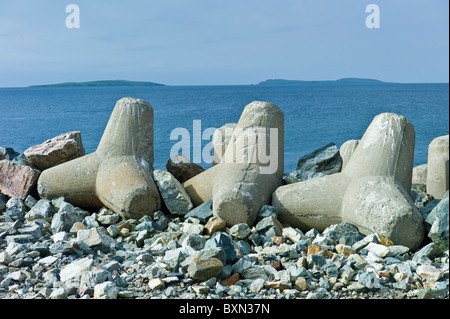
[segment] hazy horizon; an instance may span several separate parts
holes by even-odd
[[[271,79],[318,81],[345,78],[367,78],[400,83],[449,83],[448,0],[396,0],[373,0],[363,3],[357,0],[328,1],[322,0],[313,1],[287,0],[282,2],[274,0],[223,1],[215,0],[189,0],[153,1],[133,0],[126,3],[79,0],[72,2],[79,7],[80,28],[67,28],[66,19],[71,13],[66,11],[67,2],[19,0],[13,2],[0,0],[0,87],[23,87],[70,82],[82,82],[108,80],[146,81],[170,85],[248,85]],[[368,28],[366,6],[372,3],[378,5],[380,10],[380,28]]]

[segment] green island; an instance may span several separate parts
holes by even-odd
[[[273,79],[269,79],[261,82],[256,85],[331,85],[379,85],[396,84],[392,82],[386,82],[374,79],[362,78],[340,78],[342,79],[334,80],[308,81],[298,80]]]
[[[139,81],[115,80],[102,80],[100,81],[78,82],[69,82],[53,84],[37,85],[29,86],[32,87],[103,87],[124,86],[166,86],[163,84],[151,82]]]

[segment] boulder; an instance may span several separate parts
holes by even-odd
[[[413,168],[412,179],[412,184],[426,184],[427,180],[427,169],[428,165],[427,164],[423,164]]]
[[[8,160],[2,160],[0,163],[0,192],[11,197],[15,197],[19,198],[23,200],[34,190],[41,172],[28,166],[19,165],[12,162]]]
[[[186,181],[203,172],[204,168],[199,165],[192,162],[185,156],[181,154],[177,154],[168,160],[166,164],[166,168],[168,172],[172,174],[180,183],[184,183]]]
[[[46,141],[41,144],[33,146],[27,149],[24,154],[28,161],[37,168],[42,171],[49,168],[85,155],[85,150],[82,143],[80,131],[71,131],[73,132],[64,133]]]
[[[428,236],[443,252],[449,249],[449,191],[447,191],[445,195],[442,199],[426,218],[425,222],[431,226],[429,231]]]
[[[171,173],[161,170],[154,170],[153,177],[156,183],[162,198],[167,208],[171,214],[185,216],[193,207],[193,205],[188,194],[186,192],[183,187],[180,183]]]
[[[449,135],[446,135],[435,138],[429,145],[428,152],[427,177],[427,193],[438,199],[442,199],[445,194],[449,189]]]
[[[317,174],[320,176],[328,175],[340,172],[342,167],[342,159],[340,155],[339,150],[334,143],[330,143],[301,158],[300,158],[297,165],[297,170],[300,170],[305,180],[312,178]]]

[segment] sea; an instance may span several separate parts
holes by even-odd
[[[227,123],[236,123],[246,105],[253,101],[265,101],[278,105],[285,114],[285,173],[295,170],[300,158],[329,143],[334,143],[339,147],[347,140],[360,139],[375,116],[381,113],[390,112],[402,115],[408,118],[414,126],[416,134],[414,162],[415,166],[426,163],[429,143],[436,137],[449,134],[449,84],[344,85],[261,85],[185,86],[134,86],[112,87],[44,87],[0,88],[0,146],[13,148],[16,152],[21,153],[31,146],[39,144],[62,133],[76,130],[81,131],[82,140],[87,154],[95,152],[116,102],[123,97],[131,97],[143,99],[150,103],[154,110],[154,169],[164,169],[172,150],[183,137],[173,134],[180,128],[189,131],[190,145],[189,158],[206,169],[212,166],[208,157],[198,154],[200,144],[194,145],[194,138],[200,129],[204,138],[201,142],[201,149],[207,149],[211,139],[211,128],[218,128]]]

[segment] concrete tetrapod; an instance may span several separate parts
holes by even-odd
[[[137,219],[145,215],[150,215],[161,208],[161,199],[155,183],[152,178],[151,173],[153,169],[153,110],[150,104],[143,100],[127,97],[117,101],[97,149],[94,153],[76,159],[53,167],[42,172],[38,181],[38,190],[40,197],[50,199],[64,196],[65,200],[76,206],[88,208],[99,208],[105,206],[124,217]]]
[[[438,199],[442,199],[445,194],[449,189],[449,135],[445,135],[436,138],[429,144],[428,153],[427,178],[426,182],[427,186],[427,193]]]
[[[421,243],[424,235],[424,229],[421,216],[410,197],[411,181],[414,151],[415,133],[413,125],[405,117],[391,113],[382,113],[374,118],[346,166],[342,172],[335,174],[280,187],[272,195],[272,205],[277,208],[280,221],[305,230],[315,228],[320,231],[329,226],[343,221],[347,221],[357,226],[362,233],[367,234],[377,232],[396,243],[416,250]]]
[[[204,172],[187,181],[183,185],[195,206],[209,199],[213,199],[213,210],[215,215],[225,220],[229,226],[240,223],[247,223],[250,227],[256,220],[257,214],[261,206],[270,202],[270,196],[277,187],[282,184],[282,178],[284,171],[284,115],[277,105],[265,102],[255,101],[245,107],[227,146],[221,162]]]

